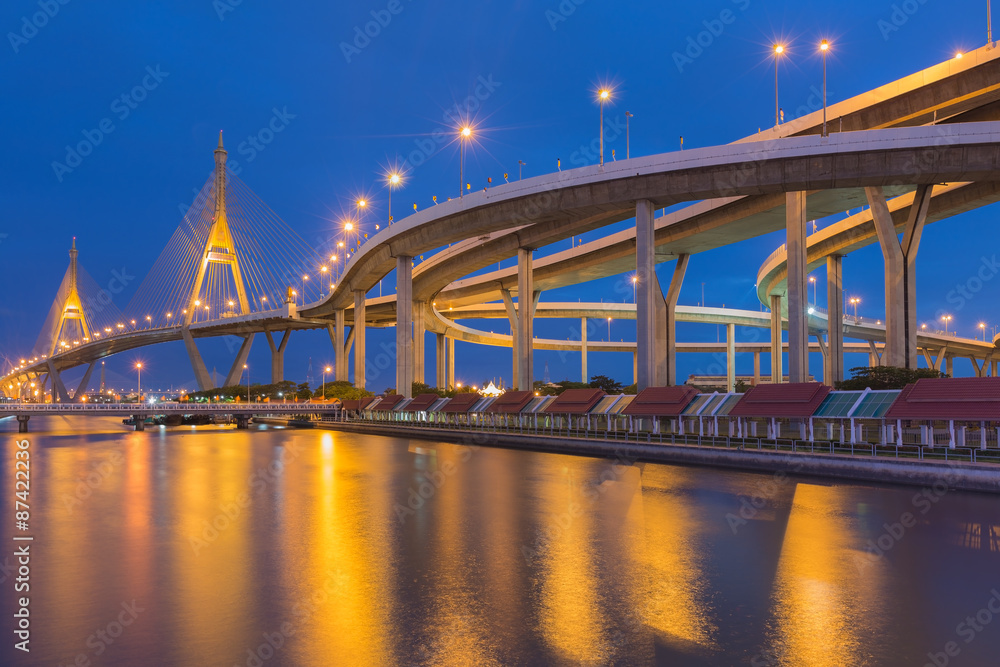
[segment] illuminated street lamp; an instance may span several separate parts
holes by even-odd
[[[778,95],[778,58],[784,53],[785,49],[784,45],[778,44],[774,44],[773,49],[775,68],[775,127],[778,127],[780,123]]]
[[[608,340],[610,343],[610,330],[612,318],[608,316],[607,320],[608,326]]]
[[[953,318],[951,315],[945,315],[941,317],[942,321],[944,321],[945,325],[945,334],[949,333],[948,332],[948,326],[950,322]]]
[[[815,276],[809,276],[808,282],[812,284],[813,288],[813,306],[815,307],[817,304],[817,297],[816,293],[817,289],[817,282]]]
[[[980,322],[979,325],[978,325],[982,333],[983,338],[983,342],[985,342],[985,331],[986,325],[984,322]]]
[[[322,392],[322,396],[324,400],[326,399],[325,390],[325,375],[331,372],[331,367],[327,366],[323,370],[322,375],[323,381],[322,379],[323,387]]]
[[[861,299],[857,297],[850,297],[849,303],[854,306],[854,310],[855,322],[858,318],[857,309],[858,304],[861,302]]]
[[[603,166],[604,160],[604,136],[603,113],[604,105],[610,98],[611,91],[606,88],[601,88],[598,92],[598,97],[600,109],[600,165]]]
[[[142,402],[141,385],[141,375],[142,363],[137,361],[136,366],[138,377],[138,391],[137,402],[140,403]]]
[[[459,133],[460,141],[460,198],[463,197],[465,188],[464,175],[464,162],[466,146],[467,142],[471,139],[473,132],[472,128],[468,125],[466,125],[461,128]]]
[[[249,405],[250,399],[250,379],[248,365],[243,363],[243,368],[246,372],[247,390],[248,391],[247,402]]]
[[[820,48],[822,56],[823,66],[823,125],[822,136],[827,136],[827,53],[830,47],[828,40],[825,39],[820,42]]]
[[[637,285],[637,279],[638,281],[637,275],[632,276],[633,292],[633,302],[636,303],[637,301],[636,293]]]
[[[629,159],[630,155],[630,142],[629,123],[629,119],[635,115],[630,112],[626,110],[625,114],[626,120],[626,159]]]
[[[397,172],[393,172],[387,177],[388,185],[388,222],[391,224],[393,220],[391,205],[391,197],[393,188],[399,185],[402,180],[400,174]]]

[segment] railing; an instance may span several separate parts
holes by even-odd
[[[338,412],[341,408],[336,404],[300,403],[106,403],[85,403],[41,404],[9,402],[0,404],[0,414],[100,414],[107,413],[124,414],[185,414],[208,413],[262,413],[285,414],[291,413],[314,414]]]

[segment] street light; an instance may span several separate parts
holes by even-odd
[[[323,400],[326,400],[325,389],[325,375],[331,372],[331,368],[329,366],[325,366],[322,373],[323,381],[323,387],[322,394]]]
[[[813,295],[813,306],[817,306],[817,287],[816,278],[813,276],[809,276],[809,281],[812,285],[814,294]]]
[[[945,334],[949,333],[948,332],[948,326],[949,322],[953,319],[951,315],[945,315],[940,318],[944,321],[945,325]]]
[[[823,66],[823,126],[822,135],[823,137],[827,136],[827,58],[827,53],[830,47],[828,40],[825,39],[820,42],[820,48],[822,56]]]
[[[610,343],[610,329],[612,318],[610,317],[607,318],[608,328],[608,340]]]
[[[401,177],[399,173],[395,172],[388,175],[388,221],[391,225],[393,221],[391,206],[391,197],[393,188],[401,183]]]
[[[633,302],[636,303],[637,301],[636,291],[637,287],[637,279],[638,281],[637,275],[632,276],[633,292]]]
[[[775,127],[778,127],[780,123],[779,113],[778,90],[778,57],[783,54],[785,50],[784,46],[780,44],[774,44],[773,48],[775,68]]]
[[[625,114],[626,120],[626,159],[629,159],[630,155],[630,144],[629,123],[629,119],[635,115],[630,112],[626,110]]]
[[[466,125],[461,128],[460,133],[460,198],[463,197],[465,188],[464,175],[464,160],[467,141],[471,138],[473,131],[471,127]]]
[[[142,403],[141,384],[141,375],[142,363],[137,361],[136,366],[138,377],[138,390],[137,403]]]
[[[985,333],[986,323],[982,322],[978,325],[982,332],[983,338],[983,342],[985,342]]]
[[[854,307],[854,312],[855,320],[857,323],[858,316],[857,311],[857,307],[861,300],[860,298],[856,297],[851,297],[849,301]]]
[[[611,91],[606,88],[601,88],[598,92],[600,111],[600,165],[603,166],[604,160],[604,136],[603,113],[604,105],[610,98]]]
[[[250,401],[250,379],[248,365],[243,363],[243,368],[246,372],[247,380],[247,389],[248,393],[247,398],[248,405]]]

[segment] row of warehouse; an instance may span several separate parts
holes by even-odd
[[[395,395],[344,401],[339,419],[388,423],[423,423],[454,427],[491,427],[512,429],[596,431],[796,440],[812,442],[856,443],[995,448],[1000,438],[1000,377],[921,379],[901,390],[834,391],[820,383],[760,384],[743,393],[701,393],[689,386],[647,388],[636,395],[608,395],[600,389],[571,389],[557,396],[540,396],[528,391],[509,391],[495,398],[469,393],[445,399],[435,394],[422,394],[410,399]]]

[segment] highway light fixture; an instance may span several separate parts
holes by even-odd
[[[775,66],[775,127],[778,127],[780,123],[780,111],[778,99],[778,62],[779,56],[783,55],[785,51],[784,45],[775,43],[773,47],[774,60]]]
[[[600,165],[603,166],[604,162],[604,136],[603,113],[605,103],[610,100],[611,94],[611,90],[607,88],[601,88],[598,92],[598,98],[600,110]]]
[[[820,50],[822,55],[823,67],[823,126],[822,135],[823,137],[827,136],[827,53],[830,47],[828,40],[825,39],[820,42]]]
[[[949,333],[948,332],[948,326],[950,322],[953,318],[951,315],[945,315],[941,317],[942,321],[944,321],[945,325],[945,334]]]
[[[464,179],[464,166],[466,146],[469,140],[471,140],[473,133],[473,128],[469,125],[464,125],[460,130],[459,134],[460,142],[460,198],[463,198],[465,186]]]

